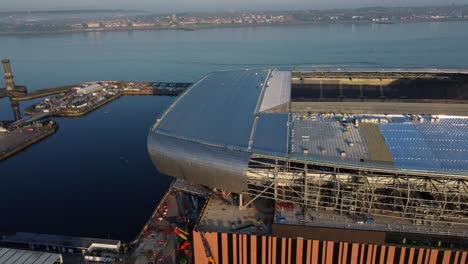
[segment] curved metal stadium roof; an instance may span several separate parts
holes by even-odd
[[[148,140],[149,152],[157,168],[163,173],[197,183],[232,191],[245,190],[247,185],[246,174],[249,162],[253,155],[279,157],[291,160],[338,165],[344,167],[394,171],[398,173],[419,173],[468,175],[468,76],[457,73],[378,73],[366,72],[363,77],[354,71],[350,77],[343,73],[310,72],[304,73],[260,69],[250,70],[215,72],[207,75],[182,94],[156,122],[151,130]],[[430,87],[430,91],[420,94],[422,87]]]

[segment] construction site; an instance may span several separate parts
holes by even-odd
[[[104,256],[105,261],[120,259],[138,263],[434,263],[466,263],[468,254],[468,76],[460,71],[435,72],[427,71],[389,72],[293,71],[265,69],[213,72],[194,83],[137,83],[109,81],[84,83],[43,101],[28,109],[29,116],[22,119],[17,99],[27,94],[27,88],[14,84],[8,60],[3,60],[7,88],[0,90],[0,96],[10,98],[14,120],[2,122],[0,134],[1,160],[55,132],[58,125],[47,116],[76,116],[83,115],[122,95],[181,94],[153,125],[148,135],[148,152],[158,171],[177,178],[136,239],[131,242],[128,255],[116,248],[113,257]],[[88,256],[89,261],[95,261],[96,256]]]
[[[295,72],[269,69],[219,72],[207,75],[182,94],[155,123],[148,138],[149,153],[158,170],[188,183],[208,187],[212,192],[193,231],[194,263],[290,263],[315,263],[319,261],[326,263],[378,263],[382,261],[389,263],[465,263],[468,251],[468,201],[468,76],[461,72],[372,72],[325,72],[321,71]]]

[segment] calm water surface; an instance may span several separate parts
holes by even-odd
[[[230,69],[296,66],[350,68],[468,68],[468,22],[453,22],[449,23],[424,23],[400,25],[339,25],[209,29],[196,31],[149,31],[86,33],[62,35],[0,36],[0,56],[11,58],[16,83],[26,85],[32,90],[47,87],[94,80],[194,81],[210,71]],[[128,240],[136,235],[169,185],[170,178],[159,174],[150,162],[146,148],[146,139],[150,125],[174,99],[167,97],[124,97],[82,118],[57,119],[61,129],[55,135],[0,164],[0,232],[25,231],[115,238]],[[7,100],[0,100],[0,120],[12,118]],[[32,103],[25,102],[22,107]]]

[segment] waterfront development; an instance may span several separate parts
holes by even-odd
[[[464,21],[468,19],[468,5],[441,5],[439,6],[417,7],[372,7],[353,9],[309,10],[264,11],[202,12],[173,14],[154,14],[150,11],[143,12],[118,10],[32,10],[28,12],[17,11],[9,12],[0,12],[0,34],[41,34],[114,31],[127,31],[147,29],[186,30],[192,30],[215,27],[230,27],[303,24],[331,24],[336,23],[351,24],[374,23],[386,24],[416,22]]]
[[[146,81],[193,82],[210,72],[219,70],[273,67],[298,68],[299,64],[311,68],[329,69],[394,68],[466,68],[466,23],[446,23],[395,25],[326,26],[308,27],[304,26],[199,30],[195,32],[184,31],[136,32],[129,34],[121,32],[51,36],[1,37],[6,56],[12,58],[15,76],[18,83],[27,84],[30,95],[39,87],[66,86],[70,84],[83,84],[91,80],[139,80]],[[126,242],[132,241],[150,217],[156,205],[167,190],[171,180],[154,169],[147,155],[146,138],[150,126],[176,98],[143,96],[138,98],[122,97],[97,109],[89,114],[75,119],[53,118],[60,126],[60,132],[1,163],[0,208],[9,218],[0,219],[0,231],[12,233],[21,231],[119,239]],[[0,120],[12,119],[9,101],[3,98],[0,102]],[[284,205],[282,210],[287,220],[301,210]],[[20,108],[42,103],[43,99],[21,102]],[[309,144],[309,156],[315,150],[312,140],[308,143],[296,134],[301,144]],[[307,115],[307,120],[301,120],[305,126],[314,119],[306,111],[297,116]],[[205,220],[209,223],[214,221],[216,214],[207,214]],[[255,226],[261,225],[250,215],[246,215]],[[431,122],[426,118],[420,126]],[[295,47],[285,52],[285,46]],[[340,159],[340,152],[332,152]],[[54,53],[59,59],[49,58]],[[279,40],[278,35],[288,36]],[[73,53],[69,48],[73,42]],[[212,233],[205,238],[212,239]],[[214,254],[220,254],[213,248]]]
[[[4,121],[0,122],[0,161],[31,145],[52,134],[57,130],[57,124],[50,120],[42,119],[47,116],[43,114],[21,118],[21,113],[19,107],[19,103],[13,98],[16,96],[23,96],[28,92],[25,86],[17,86],[14,81],[9,61],[7,58],[2,61],[4,72],[6,88],[0,89],[0,98],[4,97],[8,97],[14,117],[14,121]]]
[[[58,127],[55,122],[50,120],[44,121],[36,121],[32,124],[28,124],[28,125],[10,129],[0,128],[0,160],[5,159],[41,140],[51,135],[56,131]]]
[[[89,113],[123,95],[169,95],[174,96],[183,92],[186,88],[190,86],[190,83],[153,83],[121,82],[113,81],[91,82],[85,83],[79,86],[68,86],[35,91],[34,95],[28,95],[25,88],[15,86],[12,74],[8,59],[3,60],[5,72],[6,87],[2,92],[8,96],[11,102],[12,108],[15,118],[12,122],[5,121],[0,123],[0,160],[5,159],[41,140],[52,134],[57,130],[58,126],[55,122],[45,118],[52,116],[59,117],[78,117]],[[42,102],[25,109],[25,113],[29,116],[22,118],[19,108],[18,99],[22,100],[28,100],[40,96],[50,95],[60,93],[52,98],[47,98]]]
[[[112,253],[105,251],[91,256],[84,250],[84,258],[119,260],[135,263],[229,263],[241,260],[246,263],[277,262],[315,263],[322,262],[422,263],[426,260],[435,263],[465,263],[468,257],[466,227],[468,202],[466,184],[468,167],[466,137],[468,90],[465,71],[436,72],[426,71],[389,72],[377,71],[287,71],[275,69],[248,70],[213,72],[200,79],[178,98],[155,122],[148,137],[148,151],[158,170],[177,178],[171,185],[136,238]],[[2,240],[7,245],[26,235],[21,233]],[[96,83],[78,88],[92,93],[97,91]],[[390,105],[399,105],[389,114],[382,114]],[[204,127],[194,128],[194,122],[205,123]],[[218,99],[210,100],[208,94]],[[425,89],[424,93],[414,91]]]
[[[158,262],[163,263],[215,263],[242,257],[246,262],[276,258],[267,250],[253,257],[259,239],[289,237],[300,260],[320,259],[319,255],[305,247],[333,243],[360,243],[360,247],[389,245],[387,258],[397,258],[395,251],[422,251],[431,258],[461,254],[460,264],[468,252],[461,251],[466,245],[466,189],[454,191],[468,169],[465,147],[468,79],[465,70],[359,71],[287,71],[274,69],[213,72],[193,84],[102,81],[85,83],[37,103],[25,110],[29,116],[11,123],[10,128],[24,129],[23,124],[29,124],[47,116],[71,117],[84,115],[127,93],[134,95],[153,95],[155,90],[184,91],[156,122],[151,129],[148,141],[149,152],[159,171],[180,178],[172,184],[135,240],[120,246],[120,241],[80,238],[61,238],[55,235],[20,233],[8,236],[0,241],[2,246],[17,247],[25,243],[34,249],[63,253],[65,257],[104,262],[124,260],[134,263]],[[242,254],[227,245],[238,235]],[[89,245],[70,248],[68,241],[90,240]],[[295,237],[299,231],[306,242],[299,247]],[[372,253],[352,249],[362,258]],[[202,122],[206,126],[195,129],[194,122]],[[278,258],[298,260],[283,253]],[[107,246],[94,250],[93,243]],[[351,235],[359,233],[366,234],[359,239]],[[407,142],[407,136],[418,143]],[[440,253],[437,249],[451,249]],[[218,100],[209,100],[211,95]]]
[[[88,82],[81,85],[72,87],[69,90],[51,98],[47,98],[43,101],[26,109],[25,113],[29,115],[35,115],[46,112],[48,116],[73,117],[81,116],[87,114],[108,103],[124,95],[145,95],[149,96],[158,95],[166,95],[175,96],[183,92],[186,88],[190,86],[190,83],[164,83],[158,82],[156,83],[142,82],[99,81],[101,82]]]

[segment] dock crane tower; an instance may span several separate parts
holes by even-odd
[[[21,115],[18,101],[13,98],[18,97],[24,96],[27,94],[27,90],[25,86],[17,86],[14,81],[10,65],[10,59],[3,59],[2,62],[4,71],[4,75],[6,86],[5,88],[0,88],[0,98],[8,97],[10,101],[14,117],[14,121],[17,121],[21,119]]]

